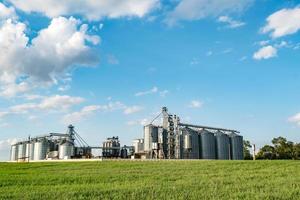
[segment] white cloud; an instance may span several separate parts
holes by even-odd
[[[102,105],[92,105],[83,107],[80,111],[69,113],[71,114],[67,114],[63,117],[63,121],[65,124],[77,122],[84,120],[91,115],[96,113],[99,112],[111,112],[119,110],[122,110],[125,115],[127,115],[135,113],[140,111],[144,108],[143,107],[134,105],[132,106],[127,106],[124,104],[118,101],[114,102],[109,102],[108,104]]]
[[[109,102],[109,103],[105,105],[101,105],[100,107],[101,111],[104,111],[109,112],[117,110],[122,110],[126,109],[127,106],[121,102],[120,101],[116,101],[114,102]]]
[[[84,100],[84,99],[80,97],[75,97],[64,95],[63,96],[57,95],[53,95],[55,96],[45,97],[41,102],[37,103],[26,103],[17,105],[10,107],[8,113],[16,114],[23,113],[29,113],[33,111],[53,111],[51,110],[58,111],[64,111],[74,105],[81,104]]]
[[[142,108],[144,107],[138,106],[128,106],[130,107],[126,107],[124,111],[124,114],[128,115],[131,114],[138,112],[144,109]]]
[[[158,88],[157,87],[153,87],[152,89],[145,91],[138,92],[134,95],[137,96],[142,96],[150,94],[153,94],[158,92]]]
[[[22,82],[18,84],[14,83],[8,83],[3,86],[0,87],[3,90],[1,91],[0,92],[0,96],[8,98],[10,98],[15,96],[19,93],[24,93],[29,91],[33,89],[27,82]]]
[[[215,17],[221,15],[225,13],[239,12],[243,10],[253,2],[253,0],[242,0],[244,1],[238,0],[183,0],[178,3],[178,4],[174,10],[170,13],[169,14],[166,20],[166,22],[170,25],[174,25],[177,21],[184,20],[197,20],[202,19],[208,17]]]
[[[283,9],[276,12],[271,15],[267,18],[267,24],[261,29],[262,33],[270,33],[271,37],[274,38],[278,38],[287,35],[293,34],[299,31],[300,29],[300,7],[295,7],[297,8],[289,9]]]
[[[232,28],[237,28],[245,25],[245,23],[240,21],[235,20],[228,16],[221,16],[218,18],[218,22],[221,22],[227,24],[227,27]]]
[[[63,122],[66,124],[70,124],[81,121],[85,119],[89,116],[93,114],[102,108],[98,105],[89,105],[91,106],[86,106],[82,108],[79,112],[75,112],[68,114],[63,117]]]
[[[69,85],[62,85],[64,86],[60,86],[58,89],[58,91],[59,91],[63,92],[68,90],[72,87]]]
[[[11,145],[16,143],[19,141],[15,138],[9,138],[11,139],[1,140],[0,141],[0,161],[8,161],[10,158],[9,151],[10,153]]]
[[[48,27],[39,31],[37,36],[29,43],[29,37],[25,34],[27,29],[26,24],[9,19],[0,24],[0,78],[1,87],[0,95],[8,97],[11,97],[20,92],[27,92],[36,87],[43,87],[55,84],[61,79],[64,80],[65,76],[70,76],[66,73],[73,67],[78,66],[86,66],[95,65],[98,61],[98,54],[89,46],[98,44],[101,39],[97,36],[88,34],[88,26],[84,24],[72,17],[69,18],[60,17],[52,19]]]
[[[95,0],[59,0],[61,1],[53,0],[43,0],[42,4],[39,0],[8,0],[14,4],[17,8],[29,13],[32,12],[36,12],[41,13],[51,18],[63,15],[64,16],[76,15],[80,15],[90,20],[98,20],[106,17],[108,18],[131,17],[143,17],[151,11],[159,7],[159,0]]]
[[[140,125],[144,126],[150,123],[150,121],[146,118],[142,118],[144,119],[136,120],[128,121],[126,124],[130,126]]]
[[[266,46],[259,49],[258,51],[254,53],[253,58],[257,60],[266,59],[273,58],[271,57],[276,57],[277,55],[277,49],[270,45],[268,46]]]
[[[260,41],[257,43],[255,44],[259,44],[261,46],[265,46],[269,44],[271,42],[268,40],[262,40],[264,41]]]
[[[17,17],[16,12],[15,14],[15,9],[12,7],[7,7],[2,3],[0,1],[0,20],[5,20],[11,18],[16,19]]]
[[[10,146],[13,144],[17,143],[19,141],[15,138],[11,138],[11,139],[4,140],[0,140],[0,149],[1,151],[4,150],[10,149]]]
[[[201,108],[203,106],[203,102],[202,102],[198,100],[192,100],[189,105],[190,108]]]
[[[300,113],[298,113],[288,119],[289,122],[291,122],[295,123],[300,126]]]

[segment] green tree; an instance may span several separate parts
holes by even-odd
[[[298,160],[300,160],[300,143],[296,144],[294,144],[293,150],[294,152],[293,159]]]
[[[247,160],[253,159],[252,154],[251,156],[250,150],[252,146],[250,142],[251,141],[245,140],[243,142],[243,147],[244,145],[243,151],[244,159]]]
[[[271,160],[276,159],[276,155],[275,148],[273,146],[269,145],[266,145],[262,147],[258,153],[256,157],[258,158],[256,159],[269,159]]]
[[[289,141],[287,141],[287,139],[283,137],[277,137],[272,140],[272,144],[274,145],[276,156],[279,159],[293,159],[295,157],[294,148],[294,143]]]

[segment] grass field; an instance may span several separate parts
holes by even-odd
[[[83,162],[70,163],[66,162],[36,163],[0,163],[0,199],[54,199],[58,200],[63,199],[133,199],[141,200],[146,199],[249,199],[291,199],[295,200],[300,199],[300,161],[202,161],[198,161],[147,161],[143,162],[121,161]]]

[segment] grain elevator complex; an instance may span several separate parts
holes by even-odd
[[[167,108],[163,107],[161,113],[149,124],[144,127],[144,138],[140,139],[135,139],[132,146],[121,146],[118,136],[107,138],[101,145],[93,147],[88,145],[82,137],[74,130],[74,126],[69,125],[66,133],[50,133],[46,135],[30,138],[12,145],[10,155],[10,160],[14,162],[25,161],[58,160],[81,159],[101,158],[112,159],[179,159],[209,159],[232,160],[243,160],[243,137],[239,135],[238,131],[234,130],[182,123],[177,115],[169,114]],[[102,151],[101,156],[95,156],[91,151],[95,149]],[[154,125],[153,122],[160,117],[162,118],[162,125]]]
[[[153,125],[152,122],[144,127],[144,139],[137,139],[132,142],[135,150],[135,156],[139,158],[160,159],[201,159],[242,160],[243,158],[243,137],[237,134],[240,132],[234,130],[196,125],[181,123],[178,116],[169,114],[167,108],[163,106],[161,114],[156,117],[162,116],[163,119],[162,126]]]

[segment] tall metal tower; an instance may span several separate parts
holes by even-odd
[[[174,123],[174,119],[172,115],[169,115],[167,111],[168,111],[166,107],[164,107],[162,108],[163,120],[163,127],[167,132],[167,143],[168,147],[167,152],[167,158],[170,159],[175,159],[175,134]]]

